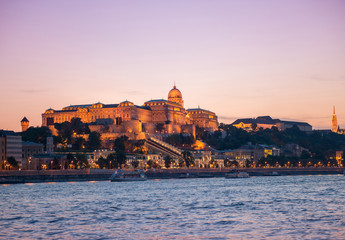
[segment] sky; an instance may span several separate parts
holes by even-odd
[[[101,102],[107,104],[129,100],[140,106],[150,99],[166,99],[169,91],[175,83],[182,93],[186,109],[198,107],[217,113],[220,122],[231,123],[238,118],[250,118],[266,115],[276,118],[309,122],[315,129],[330,129],[333,108],[335,104],[339,127],[345,128],[345,0],[259,0],[223,0],[206,1],[200,0],[167,1],[65,0],[0,0],[0,129],[20,130],[20,120],[25,116],[29,119],[31,126],[41,126],[41,115],[47,108],[60,109],[69,105]]]

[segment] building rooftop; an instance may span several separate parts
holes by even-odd
[[[40,143],[36,143],[27,141],[23,141],[22,143],[23,147],[44,147],[44,145]]]
[[[199,108],[190,108],[186,110],[189,111],[205,111],[210,113],[214,113],[213,112],[205,109]]]
[[[9,130],[0,130],[0,136],[18,136],[18,134],[13,131]]]
[[[273,119],[269,116],[260,116],[256,118],[248,118],[238,119],[231,124],[238,124],[242,122],[242,123],[249,124],[253,123],[260,124],[272,124],[281,123],[292,124],[300,125],[311,126],[311,125],[305,122],[289,121],[277,119]]]
[[[24,118],[20,121],[23,122],[29,122],[29,121],[24,115]]]

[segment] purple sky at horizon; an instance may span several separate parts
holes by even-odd
[[[219,1],[114,1],[64,0],[54,1],[32,0],[1,0],[0,5],[0,77],[1,89],[0,112],[0,129],[20,130],[20,120],[25,116],[29,119],[31,126],[41,126],[41,113],[49,108],[58,109],[70,105],[96,103],[118,103],[127,99],[139,106],[150,99],[166,98],[175,81],[183,96],[186,108],[201,107],[215,112],[219,117],[219,122],[230,123],[238,118],[255,117],[265,115],[287,120],[307,121],[316,129],[330,129],[333,106],[335,104],[339,127],[345,128],[345,0],[300,0],[278,1],[271,0]]]

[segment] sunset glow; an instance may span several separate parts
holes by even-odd
[[[127,99],[138,106],[151,99],[166,99],[167,92],[175,83],[183,95],[185,109],[199,106],[204,109],[210,109],[218,115],[220,122],[231,123],[238,118],[254,117],[266,115],[285,120],[296,120],[310,123],[314,129],[331,129],[332,110],[334,104],[340,128],[345,128],[345,64],[345,2],[341,0],[315,1],[310,0],[296,1],[124,1],[20,1],[2,0],[0,4],[0,77],[1,85],[0,128],[21,131],[20,121],[25,116],[30,120],[30,126],[42,126],[42,115],[48,108],[61,109],[72,104],[119,103]]]

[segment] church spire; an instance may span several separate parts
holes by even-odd
[[[332,123],[332,132],[338,133],[336,132],[338,132],[338,128],[337,119],[335,112],[335,106],[333,106],[333,110]]]

